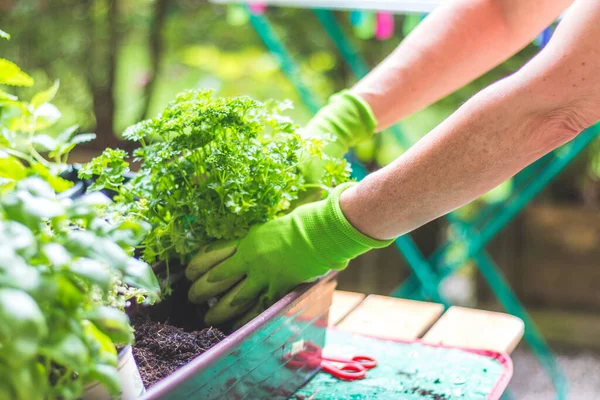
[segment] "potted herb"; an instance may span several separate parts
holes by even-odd
[[[102,215],[109,199],[99,194],[84,196],[72,201],[67,198],[83,193],[83,185],[64,179],[59,175],[70,168],[67,163],[67,155],[77,144],[94,139],[94,134],[76,134],[77,127],[72,127],[54,136],[44,132],[60,118],[60,112],[50,103],[59,87],[57,81],[52,87],[37,94],[28,103],[0,90],[0,368],[3,378],[0,384],[0,399],[76,399],[85,392],[85,399],[106,399],[122,390],[125,398],[140,394],[143,386],[135,386],[135,373],[139,377],[131,351],[133,332],[124,309],[131,299],[139,303],[151,303],[158,299],[160,289],[150,266],[130,256],[148,228],[147,224],[122,218],[109,224]],[[0,84],[15,86],[31,86],[34,80],[11,61],[0,59]],[[0,36],[9,37],[3,31]]]
[[[81,169],[79,175],[83,179],[97,178],[91,190],[107,189],[116,192],[115,204],[120,212],[140,218],[151,225],[150,233],[143,242],[143,257],[148,263],[177,261],[186,262],[203,245],[219,239],[231,239],[243,236],[252,225],[270,220],[289,211],[302,192],[312,188],[328,189],[349,179],[350,170],[345,160],[328,158],[322,151],[326,141],[318,138],[303,139],[293,121],[281,114],[291,103],[262,103],[247,97],[215,98],[211,91],[194,90],[181,93],[154,119],[143,121],[128,128],[123,134],[126,139],[139,142],[140,146],[133,154],[135,161],[140,163],[139,171],[132,180],[125,179],[130,169],[127,152],[119,149],[108,149]],[[320,183],[305,183],[302,173],[303,158],[317,157],[326,159],[325,173]]]
[[[264,103],[245,97],[217,98],[210,91],[192,90],[180,94],[155,118],[141,122],[127,129],[123,135],[126,139],[138,142],[140,147],[132,154],[139,167],[135,177],[128,179],[130,171],[129,154],[119,149],[106,149],[103,154],[81,167],[79,178],[96,180],[89,190],[109,190],[116,193],[111,211],[149,223],[151,227],[141,246],[141,255],[163,277],[165,300],[160,305],[143,312],[159,326],[153,331],[172,332],[184,346],[176,346],[186,353],[177,354],[165,337],[165,343],[151,345],[162,350],[159,354],[144,354],[143,360],[153,359],[153,364],[141,367],[153,376],[142,376],[149,383],[154,383],[195,358],[194,343],[214,345],[223,337],[221,333],[203,324],[203,316],[210,305],[196,307],[187,300],[188,283],[183,277],[182,269],[201,246],[219,239],[230,239],[243,236],[252,225],[270,220],[286,213],[299,203],[301,195],[309,190],[324,191],[349,178],[349,169],[345,160],[328,158],[322,151],[328,140],[321,138],[303,138],[295,124],[281,113],[291,104],[270,102]],[[313,158],[322,159],[326,172],[319,183],[306,183],[303,177],[303,164]],[[302,297],[299,292],[280,305],[273,317],[289,310]],[[259,325],[254,324],[233,341],[236,346],[258,332]],[[141,332],[153,332],[146,319],[136,319]],[[171,359],[172,363],[164,368],[164,374],[157,376],[158,367]],[[145,346],[151,333],[137,339],[141,346]],[[135,347],[133,353],[148,350]],[[226,334],[233,331],[225,327]],[[192,341],[188,347],[187,337]]]
[[[10,188],[18,181],[28,176],[38,176],[47,181],[56,193],[65,192],[65,196],[83,193],[84,186],[81,182],[75,185],[71,181],[60,176],[73,168],[68,165],[68,154],[78,144],[90,141],[96,137],[94,133],[77,134],[78,126],[73,126],[56,135],[52,135],[47,132],[61,117],[60,111],[51,103],[60,87],[57,80],[51,87],[36,94],[28,102],[0,89],[0,188]],[[23,87],[33,86],[34,80],[11,61],[0,58],[0,85]],[[3,33],[0,37],[8,39],[10,35]]]
[[[120,391],[116,345],[124,346],[133,343],[133,333],[123,309],[127,301],[134,298],[139,302],[152,302],[158,298],[159,290],[155,276],[148,265],[132,257],[130,253],[148,228],[143,224],[127,219],[111,226],[100,214],[98,206],[106,203],[107,199],[100,194],[85,196],[74,201],[57,199],[49,184],[38,178],[29,178],[17,183],[15,188],[0,196],[0,367],[3,378],[0,384],[0,398],[73,399],[80,397],[86,385],[99,382],[114,394]]]

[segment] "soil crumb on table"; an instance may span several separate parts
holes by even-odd
[[[206,328],[200,331],[187,332],[180,328],[151,320],[144,316],[138,316],[132,319],[135,330],[135,343],[133,351],[145,387],[148,388],[160,380],[186,364],[194,358],[214,346],[226,337],[221,331],[215,328]]]

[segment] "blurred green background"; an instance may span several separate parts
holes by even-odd
[[[98,133],[97,148],[116,144],[115,139],[127,126],[143,118],[154,115],[179,91],[193,87],[214,88],[219,95],[249,95],[259,99],[292,99],[298,107],[291,114],[300,125],[309,119],[310,114],[302,105],[293,87],[279,70],[277,62],[266,50],[246,18],[234,7],[188,0],[0,0],[0,26],[12,35],[12,40],[0,42],[1,55],[15,62],[34,77],[36,85],[17,94],[26,97],[60,79],[61,88],[55,102],[64,115],[55,130],[78,123],[82,129]],[[310,10],[287,8],[270,8],[268,13],[277,31],[300,64],[304,80],[323,102],[333,92],[350,86],[354,81],[352,74]],[[401,124],[413,142],[424,135],[481,88],[515,71],[539,50],[535,45],[531,45],[497,68],[434,105],[405,119]],[[355,35],[347,11],[335,15],[370,65],[374,66],[390,53],[415,23],[413,19],[396,14],[396,33],[390,40],[360,39]],[[590,190],[591,183],[598,180],[600,161],[588,154],[569,188],[555,195],[590,202],[598,201],[597,190]],[[386,164],[398,156],[401,150],[391,137],[383,135],[374,142],[361,148],[359,153],[366,160],[373,158],[380,164]]]

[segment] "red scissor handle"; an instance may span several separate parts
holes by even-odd
[[[365,377],[367,369],[374,368],[377,364],[376,360],[370,356],[362,355],[358,355],[351,358],[329,357],[322,355],[322,349],[318,346],[310,342],[305,342],[303,350],[295,354],[290,353],[284,354],[284,359],[286,367],[292,369],[311,369],[319,366],[325,371],[340,379],[349,380],[361,379]]]
[[[359,363],[364,367],[367,369],[371,369],[377,366],[377,361],[373,358],[369,356],[363,355],[359,355],[352,357],[352,360]]]
[[[366,375],[366,368],[359,363],[354,362],[350,363],[341,363],[337,364],[336,362],[326,361],[325,360],[321,362],[321,368],[335,377],[339,379],[348,380],[352,380],[363,379]]]
[[[322,358],[323,360],[335,362],[345,364],[358,364],[367,369],[371,369],[377,366],[377,361],[373,358],[369,356],[363,355],[358,355],[348,359],[344,358],[323,356]]]

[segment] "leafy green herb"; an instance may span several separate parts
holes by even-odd
[[[51,103],[60,87],[57,80],[51,87],[34,95],[30,102],[19,100],[16,96],[0,90],[0,164],[10,164],[16,169],[14,174],[0,166],[0,189],[13,188],[16,182],[26,176],[37,176],[48,181],[56,192],[61,192],[71,187],[72,183],[59,177],[60,172],[66,170],[69,152],[78,144],[95,139],[95,134],[76,134],[77,126],[70,127],[57,136],[48,135],[45,131],[57,122],[61,115],[60,111]],[[21,86],[33,86],[33,79],[16,65],[10,61],[0,58],[0,85]],[[4,32],[0,31],[0,37],[8,38]],[[17,167],[15,163],[21,163],[22,167]]]
[[[154,119],[143,121],[128,128],[123,135],[126,139],[139,142],[141,147],[134,152],[134,160],[141,163],[139,173],[127,183],[124,176],[129,170],[126,153],[121,150],[107,149],[104,154],[83,167],[80,178],[98,177],[93,190],[108,189],[119,192],[116,200],[119,212],[139,218],[150,223],[152,228],[143,244],[145,261],[180,259],[183,263],[203,245],[218,239],[231,239],[243,236],[252,225],[270,220],[288,211],[299,193],[309,188],[302,175],[302,163],[313,156],[326,160],[324,180],[317,187],[327,189],[348,179],[349,169],[345,161],[326,158],[323,153],[325,141],[319,138],[304,140],[297,131],[297,126],[281,112],[292,105],[288,103],[262,103],[247,97],[215,98],[210,91],[193,90],[181,93]]]
[[[54,192],[48,183],[38,178],[28,178],[17,183],[15,189],[0,195],[0,375],[0,398],[15,399],[75,399],[80,397],[85,385],[98,381],[105,385],[114,395],[119,392],[119,385],[115,344],[129,344],[133,341],[132,330],[127,317],[122,310],[130,299],[152,302],[159,298],[159,287],[150,266],[130,256],[148,228],[147,224],[124,219],[115,225],[107,223],[99,210],[107,204],[107,198],[96,192],[73,201],[56,199]]]
[[[12,62],[3,58],[0,58],[0,84],[15,86],[33,86],[33,79],[27,74],[21,70],[19,66]]]

